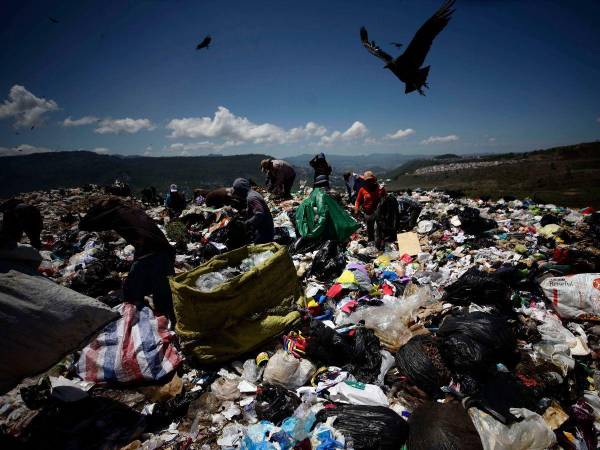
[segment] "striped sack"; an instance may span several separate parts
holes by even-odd
[[[77,364],[77,375],[85,381],[102,382],[128,382],[142,380],[159,380],[169,374],[182,362],[182,358],[171,342],[175,334],[167,329],[168,319],[164,316],[155,316],[152,310],[146,306],[139,309],[134,305],[129,303],[124,303],[115,309],[122,315],[119,319],[107,325],[97,337],[83,349]]]

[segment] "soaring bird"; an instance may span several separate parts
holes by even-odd
[[[51,23],[58,24],[59,22],[58,20],[52,17],[48,16],[48,18]]]
[[[198,50],[203,48],[207,48],[208,49],[212,39],[209,34],[197,45],[196,49]]]
[[[402,43],[392,42],[389,43],[397,48],[401,48],[403,45]]]
[[[380,48],[374,41],[369,41],[368,34],[365,27],[360,28],[360,36],[363,46],[372,54],[386,62],[384,68],[390,69],[395,76],[405,83],[405,93],[407,94],[416,90],[424,96],[423,87],[429,87],[427,82],[430,66],[421,68],[430,49],[434,39],[447,25],[454,11],[453,7],[455,0],[446,0],[442,5],[421,27],[416,33],[404,53],[394,59]]]

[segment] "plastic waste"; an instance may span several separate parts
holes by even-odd
[[[381,340],[382,346],[391,351],[396,351],[408,341],[413,335],[409,327],[410,323],[414,321],[416,312],[422,307],[434,303],[431,293],[428,287],[423,287],[414,294],[399,300],[394,297],[383,297],[381,306],[364,307],[359,309],[346,318],[342,317],[338,319],[337,323],[342,324],[364,322],[366,327],[373,329],[377,337]]]
[[[494,365],[498,362],[509,361],[516,346],[516,341],[506,317],[482,312],[475,312],[459,316],[446,316],[437,333],[440,352],[449,366],[461,370],[477,370],[482,369],[487,365]]]
[[[352,381],[345,381],[328,388],[330,400],[335,402],[348,403],[356,405],[377,406],[389,406],[389,401],[384,393],[379,386]]]
[[[483,272],[474,267],[465,272],[456,282],[445,288],[446,293],[444,301],[449,302],[456,305],[467,306],[471,303],[482,305],[494,305],[500,308],[505,308],[509,307],[510,290],[508,285],[497,276],[491,273]]]
[[[211,384],[211,391],[218,399],[223,400],[237,400],[240,396],[240,392],[238,388],[239,382],[240,382],[239,378],[232,378],[220,377]]]
[[[314,276],[320,280],[329,280],[341,274],[346,264],[346,259],[337,242],[329,240],[324,242],[317,252],[313,260],[308,276]]]
[[[521,422],[516,422],[509,426],[504,425],[489,415],[476,408],[470,408],[468,412],[480,436],[484,450],[543,450],[553,445],[556,441],[555,434],[540,415],[534,412],[524,408],[515,408],[511,409],[511,413],[518,417],[522,418]]]
[[[439,352],[435,338],[428,335],[414,337],[396,353],[395,358],[398,369],[401,374],[408,377],[409,381],[421,389],[426,393],[433,398],[443,397],[442,391],[439,389],[450,381],[451,375]]]
[[[347,439],[351,438],[355,449],[385,449],[389,450],[401,448],[407,440],[408,434],[408,424],[394,410],[381,406],[367,406],[338,403],[333,405],[328,405],[317,414],[318,421],[322,422],[331,417],[335,418],[333,424]]]
[[[478,450],[483,449],[479,435],[469,416],[460,403],[455,402],[445,403],[436,403],[428,402],[415,409],[408,419],[409,430],[408,449],[415,450],[445,449]]]
[[[305,384],[316,370],[316,367],[307,359],[299,359],[288,353],[283,350],[279,350],[269,360],[265,369],[263,377],[265,383],[279,385],[288,389],[295,389]]]
[[[540,285],[544,293],[560,317],[564,319],[591,320],[600,320],[600,273],[586,273],[562,277],[556,277],[546,278]]]
[[[266,385],[261,387],[257,393],[255,409],[257,417],[261,421],[265,420],[277,424],[281,423],[284,419],[292,415],[301,402],[299,398],[293,393],[281,387],[277,386]]]

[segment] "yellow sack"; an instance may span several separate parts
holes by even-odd
[[[285,247],[272,243],[243,247],[215,257],[202,265],[188,272],[170,278],[175,314],[177,320],[176,329],[184,350],[202,363],[214,363],[230,360],[259,346],[272,337],[283,332],[300,318],[299,312],[295,311],[295,306],[304,301],[294,265]],[[203,274],[238,265],[251,254],[271,251],[275,254],[262,264],[225,282],[211,292],[203,292],[196,288],[195,283],[198,277]]]

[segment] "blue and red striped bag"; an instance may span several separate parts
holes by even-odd
[[[122,315],[119,319],[107,325],[99,335],[83,349],[77,364],[77,372],[79,377],[86,381],[101,382],[129,382],[141,380],[159,380],[167,375],[177,368],[183,359],[171,342],[175,334],[167,329],[168,319],[164,316],[155,316],[152,310],[146,306],[139,309],[134,305],[129,303],[123,303],[116,310]]]

